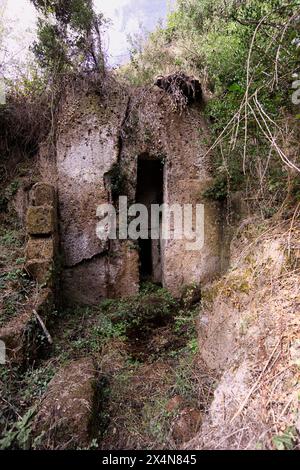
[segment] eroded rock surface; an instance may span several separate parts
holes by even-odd
[[[97,304],[101,299],[128,296],[137,294],[142,276],[140,269],[141,255],[139,242],[132,243],[128,240],[101,240],[97,237],[96,230],[99,219],[96,214],[98,205],[112,203],[117,210],[119,196],[127,196],[129,206],[137,201],[138,176],[138,165],[141,160],[155,160],[163,165],[162,201],[170,206],[189,204],[193,207],[195,214],[197,204],[204,204],[204,245],[201,244],[202,233],[197,233],[200,244],[194,251],[189,245],[188,233],[182,240],[173,239],[175,224],[171,225],[171,237],[167,240],[160,240],[159,247],[152,242],[152,252],[160,251],[154,254],[152,282],[157,282],[158,278],[176,297],[180,297],[183,285],[200,284],[210,279],[220,271],[220,235],[219,208],[217,204],[204,199],[203,193],[211,184],[210,163],[205,142],[208,133],[202,113],[202,104],[196,104],[181,113],[175,113],[165,92],[161,90],[133,90],[130,95],[119,86],[108,87],[103,96],[78,90],[76,94],[68,93],[60,116],[57,147],[57,163],[61,244],[64,260],[64,270],[62,278],[62,290],[67,304]],[[202,231],[202,226],[197,227],[194,220],[192,229]],[[143,180],[138,184],[143,187]]]

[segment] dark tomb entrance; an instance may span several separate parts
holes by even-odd
[[[137,182],[136,203],[142,204],[147,207],[149,216],[149,222],[148,239],[139,239],[140,257],[140,280],[143,282],[147,281],[162,284],[162,279],[161,244],[161,240],[151,239],[151,204],[163,204],[163,192],[164,170],[163,164],[161,160],[150,159],[148,155],[139,156],[137,171]]]

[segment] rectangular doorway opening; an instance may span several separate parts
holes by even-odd
[[[140,261],[140,278],[141,282],[151,282],[162,285],[162,272],[161,249],[161,240],[151,239],[151,204],[163,204],[163,194],[164,172],[163,161],[151,159],[146,155],[138,158],[137,175],[137,180],[136,203],[146,205],[149,217],[148,222],[148,239],[139,239]]]

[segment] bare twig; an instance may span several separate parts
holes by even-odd
[[[45,325],[39,314],[38,314],[36,310],[33,310],[33,312],[35,316],[39,322],[49,343],[49,344],[53,344],[53,342],[52,338]]]

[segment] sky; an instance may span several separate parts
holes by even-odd
[[[153,31],[160,20],[165,20],[170,7],[176,2],[168,0],[113,0],[109,1],[105,0],[94,0],[94,4],[98,11],[102,11],[106,17],[111,19],[112,23],[108,31],[105,42],[106,49],[110,56],[110,63],[114,65],[118,65],[125,62],[129,59],[127,35],[129,34],[133,35],[139,33],[141,27],[148,32]]]
[[[142,25],[144,31],[150,32],[153,31],[160,20],[165,20],[168,12],[176,0],[94,0],[94,4],[96,11],[103,13],[105,17],[111,20],[104,37],[104,47],[108,57],[108,65],[115,66],[123,64],[129,59],[129,53],[128,34],[134,35],[139,33]],[[6,57],[12,57],[17,60],[23,60],[26,56],[28,48],[34,38],[36,19],[36,12],[29,0],[0,0],[0,14],[4,14],[5,23],[9,29],[9,33],[6,33],[4,38],[7,50]]]

